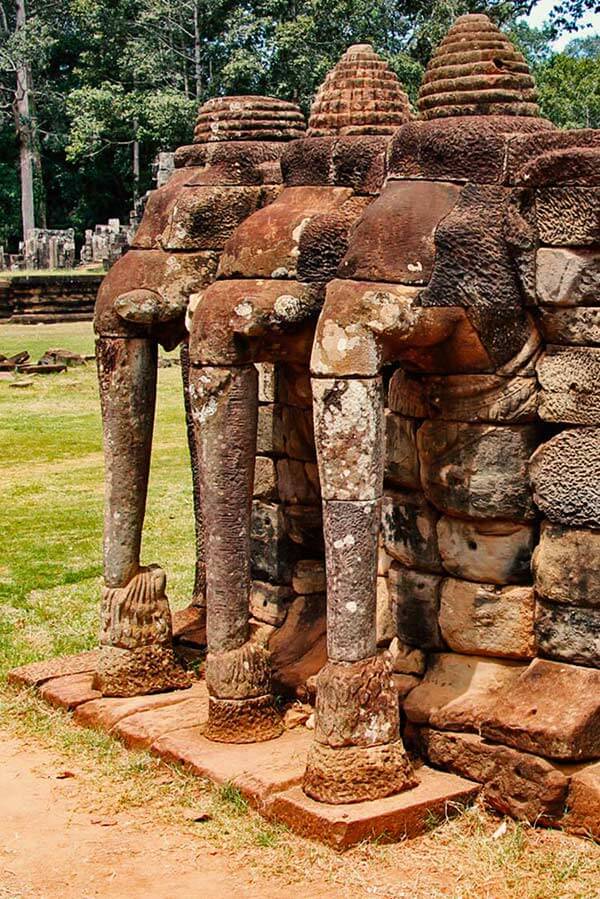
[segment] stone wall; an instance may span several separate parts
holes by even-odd
[[[62,276],[58,275],[13,276],[5,282],[4,300],[0,302],[0,317],[10,317],[11,323],[31,324],[67,321],[91,321],[97,292],[103,277],[98,275]]]

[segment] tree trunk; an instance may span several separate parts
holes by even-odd
[[[33,184],[33,151],[32,126],[30,109],[31,72],[27,65],[23,65],[18,68],[16,75],[16,85],[14,109],[16,126],[19,143],[22,221],[23,239],[25,241],[29,230],[35,228],[35,218]],[[17,29],[25,25],[26,19],[25,0],[16,0],[16,25]]]
[[[133,132],[134,130],[132,149],[132,163],[133,185],[133,207],[136,211],[139,198],[140,170],[140,147],[138,139],[138,121],[136,116],[133,122]]]
[[[194,15],[194,69],[196,98],[199,102],[201,98],[202,92],[201,55],[201,44],[199,20],[199,5],[198,0],[195,0],[193,9]]]

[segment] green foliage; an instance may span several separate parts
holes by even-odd
[[[116,215],[126,220],[134,191],[150,188],[150,163],[157,151],[174,148],[191,140],[197,106],[210,96],[232,93],[263,93],[296,100],[307,113],[315,90],[349,43],[370,41],[396,71],[414,104],[423,70],[434,48],[458,14],[484,11],[510,32],[536,71],[544,113],[565,128],[597,124],[599,37],[589,35],[573,39],[562,54],[551,54],[550,42],[562,28],[571,28],[581,14],[598,0],[565,0],[549,26],[533,30],[519,18],[535,4],[525,0],[241,0],[27,0],[27,26],[15,32],[13,3],[0,0],[0,113],[0,242],[13,251],[20,236],[17,155],[10,95],[14,88],[14,66],[25,60],[32,70],[33,96],[44,183],[35,187],[48,198],[48,227],[74,227],[80,240],[84,229]],[[135,186],[132,168],[134,141],[139,149],[141,183]]]

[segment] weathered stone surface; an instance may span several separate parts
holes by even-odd
[[[377,540],[381,511],[381,501],[367,502],[342,502],[327,500],[324,504],[324,531],[326,546],[328,594],[327,627],[328,654],[331,661],[357,661],[374,656],[376,652],[376,596]]]
[[[513,140],[533,132],[545,133],[554,127],[548,122],[537,118],[494,114],[467,118],[463,116],[410,122],[397,131],[391,139],[388,165],[390,178],[421,178],[429,180],[470,181],[481,183],[503,182],[507,147],[511,145]],[[472,60],[472,64],[486,66],[485,62]]]
[[[18,686],[38,686],[53,678],[75,674],[92,673],[95,669],[98,659],[98,649],[69,656],[63,656],[28,664],[11,669],[8,673],[7,678],[8,683]]]
[[[199,184],[238,185],[258,185],[268,183],[282,183],[279,159],[285,144],[281,142],[262,140],[255,141],[230,141],[226,143],[213,143],[193,144],[180,147],[175,151],[175,170],[185,169],[181,176],[187,175],[186,183]],[[170,176],[167,186],[174,179]]]
[[[574,146],[553,150],[531,160],[519,173],[518,180],[529,187],[536,187],[553,186],[558,183],[562,185],[577,185],[598,186],[600,179],[598,172],[600,160],[600,148],[585,146]]]
[[[547,657],[567,662],[600,668],[600,608],[581,607],[572,605],[558,604],[539,598],[536,604],[535,630],[540,653]]]
[[[346,253],[351,232],[356,222],[371,201],[371,198],[352,196],[337,209],[328,213],[314,216],[302,230],[298,244],[297,276],[300,281],[317,283],[327,281],[335,276],[340,261]]]
[[[444,640],[454,650],[461,653],[497,656],[508,658],[530,658],[535,654],[536,646],[534,632],[534,597],[532,587],[501,587],[490,584],[480,584],[449,578],[443,581],[441,592],[439,624]]]
[[[567,831],[600,840],[600,764],[592,764],[573,774],[567,799],[567,812],[562,823]]]
[[[419,736],[426,749],[427,757],[432,764],[483,784],[483,796],[485,801],[499,812],[533,824],[554,824],[562,817],[568,788],[568,779],[556,766],[544,759],[503,746],[490,743],[475,734],[442,732],[424,728]]]
[[[302,790],[310,797],[322,803],[336,804],[361,802],[379,799],[415,787],[418,782],[401,741],[382,745],[333,748],[317,742],[313,743],[309,752]]]
[[[177,706],[184,702],[202,699],[207,710],[208,700],[205,681],[195,681],[190,689],[185,691],[174,691],[167,693],[138,696],[123,698],[100,698],[78,706],[74,713],[74,720],[80,725],[108,732],[114,732],[119,723],[128,717],[163,708]]]
[[[88,673],[79,673],[53,678],[44,682],[40,688],[40,697],[54,707],[72,710],[80,706],[99,699],[102,695],[98,690],[94,688],[92,675]]]
[[[508,142],[507,149],[506,170],[508,183],[519,184],[523,183],[521,176],[523,171],[528,169],[530,165],[537,167],[538,163],[543,166],[545,158],[558,151],[569,149],[578,149],[583,147],[596,148],[600,147],[600,140],[597,129],[575,129],[565,130],[559,129],[542,119],[539,123],[546,126],[546,130],[539,129],[534,133],[514,135]]]
[[[302,366],[286,364],[277,365],[278,373],[278,394],[280,401],[288,406],[301,407],[311,409],[313,398],[311,385],[310,372],[307,366]]]
[[[130,713],[120,718],[115,724],[111,733],[117,736],[127,747],[137,749],[149,749],[154,742],[176,731],[197,726],[208,719],[208,697],[204,686],[204,691],[194,691],[195,695],[191,696],[191,692],[180,695],[180,702],[155,707]]]
[[[258,372],[258,399],[260,403],[275,403],[280,401],[280,394],[279,385],[280,375],[279,366],[273,363],[265,362],[260,362],[255,364]]]
[[[547,343],[574,346],[595,346],[600,345],[600,306],[594,307],[582,307],[569,308],[559,307],[539,307],[537,314],[541,332]]]
[[[398,368],[392,375],[388,383],[386,405],[391,411],[406,417],[424,418],[429,417],[430,411],[427,397],[425,392],[422,378]]]
[[[527,474],[527,462],[537,443],[537,433],[534,425],[489,426],[428,421],[416,432],[424,493],[436,507],[449,514],[474,518],[501,518],[525,522],[535,515]]]
[[[370,44],[355,44],[348,48],[335,66],[329,72],[318,90],[311,107],[308,134],[316,136],[344,134],[390,134],[410,117],[410,105],[397,77],[385,61],[374,52]]]
[[[560,306],[593,306],[600,305],[600,253],[596,250],[556,248],[543,247],[537,250],[536,261],[536,292],[539,303]]]
[[[386,480],[404,487],[413,488],[420,487],[419,461],[417,451],[416,433],[417,429],[415,422],[390,412],[386,410],[385,419],[385,476]]]
[[[394,610],[389,588],[388,578],[377,576],[377,583],[376,610],[376,638],[377,646],[386,646],[394,637],[396,632]]]
[[[398,696],[398,700],[401,708],[403,702],[406,697],[414,688],[420,684],[421,678],[417,676],[393,672],[392,678]]]
[[[285,530],[292,542],[304,548],[302,555],[314,554],[319,555],[323,553],[324,549],[321,506],[287,505],[283,510]]]
[[[326,588],[326,579],[325,566],[323,560],[311,559],[304,559],[297,562],[293,572],[292,583],[294,591],[298,594],[302,594],[323,593]]]
[[[240,223],[263,204],[266,198],[262,187],[213,187],[189,187],[182,190],[178,195],[171,209],[169,220],[160,238],[163,248],[171,250],[220,250]]]
[[[536,538],[536,532],[533,526],[494,520],[473,522],[443,516],[437,524],[437,534],[440,554],[445,568],[449,573],[467,580],[497,584],[524,583],[529,580],[531,556]]]
[[[542,526],[539,542],[533,554],[532,561],[535,588],[538,595],[555,603],[580,606],[592,606],[600,609],[600,569],[597,562],[600,557],[600,532],[586,529],[565,527],[561,525],[545,522]]]
[[[297,549],[287,535],[283,505],[254,501],[252,509],[251,532],[251,556],[253,577],[281,584],[287,584],[291,582],[293,566],[297,556]]]
[[[381,537],[386,551],[389,555],[406,566],[436,573],[441,573],[442,569],[436,530],[436,524],[440,514],[428,503],[420,492],[403,492],[387,490],[382,501]]]
[[[564,431],[539,447],[530,461],[530,475],[536,504],[552,522],[577,527],[586,526],[600,528],[600,428],[575,428]]]
[[[274,794],[268,805],[267,815],[282,822],[293,831],[306,837],[322,840],[339,851],[368,840],[405,840],[429,831],[432,819],[445,820],[470,803],[477,793],[479,785],[453,775],[423,767],[419,769],[419,784],[413,788],[386,798],[345,805],[332,805],[311,799],[298,787]]]
[[[317,466],[313,464],[294,459],[285,458],[277,460],[277,475],[278,495],[282,502],[309,505],[317,504],[320,499],[319,483]]]
[[[93,688],[105,696],[116,697],[126,697],[189,688],[192,682],[188,673],[184,671],[170,646],[158,643],[149,643],[132,649],[106,645],[102,647],[97,666],[93,679]]]
[[[214,97],[207,101],[199,110],[194,134],[194,142],[199,144],[227,141],[270,140],[285,140],[302,136],[305,129],[304,119],[298,105],[270,97],[248,95],[250,96],[236,96]]]
[[[468,422],[515,423],[535,421],[537,401],[537,385],[533,377],[503,377],[495,375],[470,374],[426,378],[423,385],[428,404],[428,417],[450,421]]]
[[[253,581],[250,596],[250,614],[257,620],[270,625],[280,626],[285,619],[292,596],[292,591],[289,587],[271,584],[266,582]]]
[[[315,437],[319,450],[319,470],[323,498],[327,500],[374,500],[381,495],[382,485],[384,442],[382,429],[383,419],[383,400],[381,378],[345,379],[313,378],[315,430]]]
[[[221,243],[224,248],[219,265],[220,278],[271,278],[276,271],[282,278],[293,278],[297,272],[300,252],[300,240],[303,230],[314,216],[326,214],[336,210],[351,198],[352,192],[349,188],[324,187],[286,187],[277,199],[241,222],[228,240]]]
[[[426,666],[426,657],[423,651],[403,643],[396,637],[390,642],[389,651],[392,664],[392,668],[395,673],[402,675],[413,675],[420,677],[424,674]]]
[[[483,737],[529,752],[553,758],[576,761],[600,757],[600,706],[598,699],[600,688],[600,671],[535,658],[516,680],[498,692],[492,705],[488,709],[480,726]]]
[[[600,187],[563,186],[539,188],[536,193],[536,208],[540,242],[557,246],[585,246],[597,243],[600,237]]]
[[[259,405],[258,416],[256,449],[259,454],[265,454],[274,455],[283,454],[285,450],[284,444],[283,427],[283,407],[278,404]]]
[[[332,747],[355,746],[369,746],[393,742],[399,738],[399,720],[397,695],[392,678],[390,657],[384,653],[371,658],[352,663],[330,662],[318,673],[315,726],[315,740]]]
[[[439,649],[444,645],[438,623],[441,577],[406,568],[397,563],[393,563],[388,574],[388,579],[397,636],[403,642],[421,649],[430,650]]]
[[[282,410],[283,438],[285,452],[290,458],[311,462],[315,461],[315,442],[313,426],[313,416],[311,407],[301,409],[297,407],[283,405]]]
[[[258,455],[255,460],[255,466],[253,492],[254,498],[269,502],[277,500],[279,496],[277,478],[277,473],[274,460],[266,456]]]
[[[538,116],[534,82],[524,58],[515,48],[508,38],[487,16],[480,14],[459,16],[432,55],[419,93],[418,106],[423,118],[430,119],[470,115],[505,114],[517,116]]]
[[[464,188],[455,206],[440,223],[435,232],[436,253],[434,270],[428,286],[422,293],[420,299],[424,307],[460,306],[464,307],[495,367],[501,366],[515,356],[529,339],[530,325],[524,313],[521,288],[505,235],[506,208],[510,189],[497,185],[481,185],[469,183]]]
[[[477,731],[491,704],[495,695],[501,691],[509,691],[524,668],[523,664],[507,660],[493,660],[488,658],[460,655],[453,652],[430,655],[428,668],[422,683],[405,699],[404,710],[409,720],[416,724],[429,724],[433,727],[444,730]]]
[[[281,718],[274,705],[274,697],[269,694],[255,698],[239,699],[218,699],[209,695],[209,710],[205,733],[206,738],[215,742],[234,743],[252,743],[275,739],[284,732]]]
[[[541,418],[547,421],[573,424],[596,425],[600,423],[600,349],[586,348],[549,347],[537,364],[537,373],[541,388],[539,414]]]
[[[238,648],[223,652],[209,652],[206,661],[206,682],[210,695],[220,699],[232,699],[240,700],[264,695],[270,691],[270,656],[265,648],[255,643],[248,642]]]
[[[408,181],[395,181],[387,184],[378,198],[366,209],[356,227],[348,251],[340,263],[338,277],[357,280],[425,284],[431,276],[435,255],[434,236],[436,227],[454,206],[460,193],[460,186],[447,183]]]
[[[296,597],[290,605],[285,621],[282,626],[276,629],[269,639],[273,685],[277,691],[287,693],[295,690],[318,672],[327,660],[326,633],[326,594],[310,594]]]

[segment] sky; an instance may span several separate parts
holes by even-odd
[[[581,25],[587,25],[588,27],[581,27],[577,33],[565,33],[553,43],[553,48],[558,51],[562,49],[569,41],[575,37],[596,34],[600,34],[600,13],[587,12],[581,19]],[[526,19],[527,23],[534,27],[540,27],[549,16],[550,13],[557,4],[554,0],[541,0],[535,7],[531,14]]]

